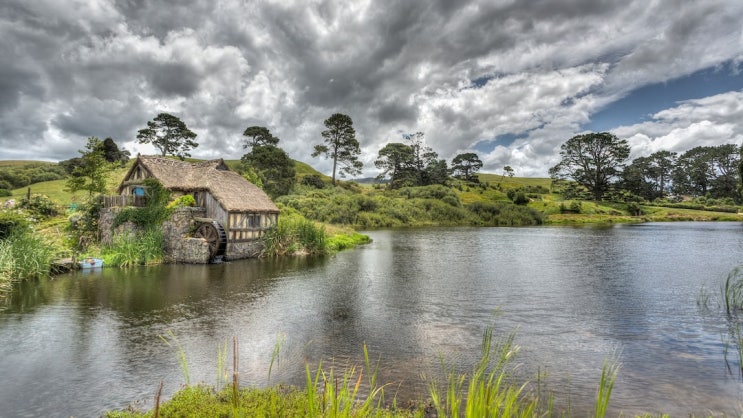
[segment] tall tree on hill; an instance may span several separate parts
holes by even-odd
[[[151,121],[147,122],[147,127],[138,131],[137,138],[140,144],[151,144],[160,150],[162,156],[173,155],[182,160],[190,156],[189,150],[198,147],[198,143],[193,140],[197,135],[188,128],[178,117],[165,113],[160,113]]]
[[[247,137],[246,141],[243,145],[243,148],[250,148],[258,146],[269,145],[277,145],[279,141],[279,138],[273,136],[270,132],[266,127],[256,126],[252,126],[245,129],[243,136]]]
[[[454,157],[452,161],[452,172],[459,175],[462,179],[469,180],[476,179],[475,175],[480,168],[482,168],[483,164],[476,153],[463,153]]]
[[[107,174],[112,170],[112,164],[106,161],[104,148],[102,141],[95,137],[89,137],[86,146],[86,150],[81,150],[80,165],[75,166],[66,184],[67,190],[73,193],[80,190],[84,190],[88,191],[90,196],[94,193],[104,193],[106,190],[106,184]]]
[[[244,155],[240,160],[246,168],[252,168],[261,180],[262,188],[273,198],[288,194],[294,186],[295,180],[295,170],[294,163],[284,150],[274,145],[261,145],[254,146],[250,153]]]
[[[359,143],[356,138],[352,120],[350,117],[344,114],[337,113],[332,115],[323,122],[326,128],[321,134],[324,139],[324,144],[315,145],[312,157],[316,157],[322,155],[333,160],[332,180],[332,184],[335,185],[337,170],[342,178],[346,175],[359,175],[364,164],[357,159],[361,152]]]
[[[403,138],[408,142],[413,154],[413,167],[417,176],[416,185],[424,185],[433,184],[431,180],[430,170],[435,167],[439,166],[438,154],[425,144],[424,132],[417,132],[414,134],[403,134]]]
[[[392,189],[408,186],[416,185],[417,179],[417,174],[414,169],[414,156],[412,148],[408,145],[401,143],[389,143],[379,150],[378,158],[374,163],[377,168],[381,170],[377,178],[381,180],[389,177],[388,187]]]
[[[288,194],[294,186],[295,180],[295,171],[294,162],[283,149],[277,146],[281,139],[272,135],[266,127],[252,126],[244,131],[243,135],[248,137],[243,148],[251,148],[250,152],[242,156],[241,161],[246,173],[252,173],[259,178],[254,183],[260,187],[273,198]]]
[[[120,150],[117,145],[112,138],[108,137],[103,140],[102,145],[104,153],[104,157],[108,162],[113,163],[118,163],[124,166],[129,159],[131,155],[129,151],[124,149]]]
[[[574,136],[561,146],[561,161],[549,170],[550,176],[555,180],[565,178],[569,178],[586,187],[596,201],[600,200],[608,189],[612,182],[622,169],[630,153],[630,147],[626,140],[621,140],[611,133],[602,132]]]

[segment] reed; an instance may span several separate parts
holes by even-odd
[[[618,360],[618,356],[615,355],[614,357],[606,360],[603,362],[601,377],[597,391],[594,415],[594,418],[601,418],[605,417],[608,407],[613,387],[617,377],[620,365]]]
[[[305,396],[307,408],[307,415],[312,417],[321,416],[329,418],[358,417],[374,416],[376,412],[383,413],[384,386],[377,386],[377,367],[372,367],[366,345],[364,347],[365,367],[359,370],[354,366],[346,369],[339,376],[333,367],[328,370],[323,370],[321,362],[313,375],[308,364],[306,367],[306,381]],[[364,380],[365,370],[368,377],[368,394],[362,396],[360,391]],[[317,393],[321,387],[322,391]]]
[[[175,347],[177,351],[178,360],[186,383],[186,386],[190,386],[190,377],[188,364],[186,355],[185,351],[175,336],[176,335],[169,329],[167,336],[159,336],[162,341],[169,347]]]
[[[481,357],[470,375],[456,373],[451,369],[447,375],[446,393],[442,394],[434,381],[429,383],[429,393],[439,417],[457,418],[461,416],[468,417],[532,417],[537,415],[539,399],[536,395],[527,396],[525,392],[528,382],[519,385],[514,382],[513,373],[517,367],[512,363],[520,348],[514,344],[515,333],[497,341],[493,340],[493,330],[490,326],[484,331],[481,350]]]
[[[722,290],[727,314],[731,315],[734,311],[743,309],[743,266],[739,266],[732,270],[728,275]]]
[[[164,258],[162,245],[163,241],[163,233],[161,228],[150,228],[144,231],[134,234],[123,234],[116,237],[112,245],[104,248],[103,257],[107,265],[122,267],[132,267],[138,265],[150,265],[162,263]]]
[[[50,273],[50,267],[54,252],[53,247],[43,239],[29,231],[17,231],[4,239],[0,240],[0,290],[8,290],[13,282],[29,279],[48,277]]]

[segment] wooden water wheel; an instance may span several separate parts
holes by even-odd
[[[209,251],[210,261],[213,261],[224,255],[226,247],[226,233],[220,224],[216,220],[201,219],[199,224],[197,226],[193,235],[196,238],[202,238],[206,240],[209,246]]]

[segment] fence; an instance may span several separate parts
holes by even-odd
[[[145,196],[125,195],[116,195],[112,196],[104,196],[104,207],[108,208],[112,207],[133,206],[138,207],[142,207],[146,206],[146,200]]]

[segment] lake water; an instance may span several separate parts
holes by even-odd
[[[426,377],[440,375],[441,361],[466,372],[479,357],[481,337],[486,326],[493,326],[497,336],[515,332],[524,380],[546,371],[547,390],[552,390],[563,407],[570,405],[575,416],[589,416],[603,361],[617,352],[622,364],[611,400],[610,416],[665,412],[676,416],[692,414],[739,414],[743,409],[743,389],[736,346],[729,344],[731,324],[717,305],[720,287],[731,270],[743,263],[743,223],[653,223],[607,227],[443,228],[368,232],[374,243],[330,257],[240,261],[215,265],[176,265],[70,274],[46,281],[21,284],[0,317],[0,416],[96,416],[107,410],[131,405],[149,409],[161,379],[168,397],[185,382],[175,349],[159,338],[172,332],[187,355],[191,382],[217,383],[217,346],[238,338],[241,386],[283,383],[303,385],[305,362],[339,368],[363,364],[363,344],[380,364],[379,381],[390,384],[386,393],[402,400],[426,398]],[[696,304],[703,286],[711,295],[707,310]],[[271,366],[272,351],[280,344],[279,361]]]

